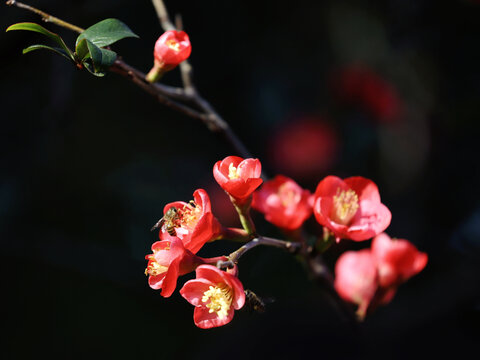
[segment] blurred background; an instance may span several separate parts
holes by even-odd
[[[160,105],[128,81],[113,73],[99,79],[75,68],[62,58],[46,51],[21,55],[22,49],[34,43],[49,42],[39,35],[25,32],[0,33],[1,54],[0,207],[1,270],[8,287],[2,292],[7,300],[1,320],[5,336],[1,346],[2,359],[32,358],[39,355],[64,359],[114,358],[118,359],[333,358],[383,358],[396,359],[465,354],[478,350],[480,314],[480,178],[479,166],[480,110],[479,1],[390,0],[386,1],[264,1],[178,0],[165,2],[171,14],[181,13],[193,47],[191,61],[198,90],[221,114],[271,176],[281,172],[312,191],[325,175],[369,177],[378,184],[383,201],[394,214],[388,232],[392,237],[407,238],[430,257],[426,269],[401,287],[390,305],[379,308],[357,331],[351,330],[294,258],[276,249],[256,248],[240,261],[240,277],[244,285],[264,297],[276,299],[262,315],[239,311],[229,326],[205,331],[194,327],[193,308],[177,292],[167,300],[148,287],[144,259],[158,235],[148,230],[161,217],[164,204],[178,200],[190,201],[194,189],[205,188],[212,198],[214,214],[227,226],[239,224],[225,195],[213,181],[212,164],[233,152],[230,146],[197,122]],[[151,2],[122,0],[80,1],[29,1],[31,5],[84,28],[110,16],[124,21],[141,39],[126,39],[113,46],[126,62],[146,72],[151,68],[153,45],[161,30]],[[30,12],[1,5],[0,20],[2,30],[17,22],[41,20]],[[326,253],[330,267],[344,250],[369,247],[370,242],[355,243],[344,241]],[[201,250],[200,255],[217,256],[235,250],[237,244],[213,243]],[[73,46],[75,35],[50,23],[45,25]],[[273,236],[280,235],[258,215],[254,215],[260,232]],[[164,83],[180,85],[178,70],[164,76]],[[189,275],[179,279],[179,288]]]

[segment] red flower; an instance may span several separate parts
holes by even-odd
[[[166,240],[155,242],[152,246],[153,253],[144,257],[149,261],[144,274],[149,275],[148,282],[151,288],[157,290],[162,288],[161,295],[165,297],[171,296],[175,289],[177,280],[179,275],[186,274],[194,270],[197,265],[203,262],[189,251],[185,249],[181,240],[177,238],[166,235]]]
[[[234,311],[242,308],[245,303],[245,295],[242,283],[233,275],[223,271],[211,265],[200,265],[196,270],[196,279],[187,281],[179,293],[190,303],[195,306],[194,315],[194,321],[197,326],[203,329],[221,326],[230,322],[234,315]]]
[[[335,277],[334,286],[339,295],[345,300],[359,305],[359,314],[365,314],[368,307],[376,292],[378,286],[377,279],[377,270],[375,260],[369,248],[358,251],[348,251],[342,254],[338,259],[335,266]]]
[[[384,121],[395,121],[401,113],[401,100],[395,88],[388,82],[370,69],[358,66],[352,66],[342,70],[334,76],[333,85],[333,89],[337,96],[343,101],[350,104],[359,106],[370,113],[379,120]]]
[[[189,57],[191,53],[191,44],[188,35],[183,31],[171,30],[167,31],[159,37],[155,45],[154,54],[155,61],[159,63],[164,70],[170,70],[174,68]]]
[[[150,82],[155,82],[159,80],[164,73],[173,69],[190,56],[191,52],[191,46],[188,35],[183,31],[169,30],[160,36],[157,41],[154,48],[154,66],[146,76],[146,80]]]
[[[335,176],[327,176],[318,185],[315,194],[314,213],[318,222],[333,232],[338,241],[341,237],[357,241],[366,240],[384,231],[390,223],[391,219],[391,214],[387,207],[381,203],[380,197],[377,186],[371,180],[361,177],[351,177],[343,180]]]
[[[380,286],[385,287],[395,287],[423,270],[427,263],[428,259],[428,254],[418,251],[416,247],[408,241],[404,239],[391,239],[387,234],[383,233],[374,238],[371,245],[372,253],[376,260],[377,264]]]
[[[214,177],[218,184],[229,194],[236,199],[243,200],[249,197],[262,182],[261,175],[261,162],[257,159],[245,159],[235,156],[228,156],[223,160],[218,162],[214,165],[213,172]]]
[[[253,194],[253,200],[252,205],[257,211],[261,212],[265,215],[265,219],[278,227],[289,230],[294,230],[300,227],[303,223],[312,213],[312,197],[310,191],[302,189],[294,180],[282,175],[277,175],[274,179],[266,182],[261,189]]]
[[[205,243],[218,237],[221,233],[222,227],[211,211],[211,205],[209,197],[206,191],[202,189],[198,189],[193,194],[194,200],[187,203],[180,201],[169,203],[164,208],[164,222],[161,229],[160,238],[162,238],[163,234],[168,232],[172,235],[175,235],[182,240],[185,247],[195,255]]]

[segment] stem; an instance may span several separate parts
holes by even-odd
[[[241,242],[247,242],[251,239],[247,232],[243,229],[235,228],[223,228],[222,233],[218,239],[219,240],[227,240]]]
[[[252,196],[246,199],[242,200],[237,199],[230,195],[230,199],[236,210],[239,216],[242,226],[250,237],[252,238],[256,236],[256,230],[255,225],[251,217],[250,212],[250,207],[252,199]]]
[[[301,248],[301,244],[284,241],[272,238],[259,236],[255,238],[227,256],[228,261],[222,261],[217,264],[218,268],[232,267],[236,265],[243,254],[255,247],[261,245],[275,247],[279,248],[295,253]]]
[[[78,33],[83,33],[84,29],[72,24],[53,16],[38,9],[29,5],[13,0],[6,1],[6,5],[11,6],[16,6],[16,7],[28,10],[40,16],[41,16],[42,20],[46,22],[50,22]]]
[[[244,158],[251,158],[252,156],[243,143],[233,131],[228,124],[213,108],[208,102],[197,93],[191,80],[191,75],[192,69],[188,62],[183,62],[180,66],[185,88],[178,88],[165,85],[148,83],[145,79],[145,74],[122,61],[119,57],[114,64],[109,70],[125,77],[146,92],[153,96],[158,102],[171,108],[188,116],[202,121],[207,127],[211,131],[223,137],[232,147],[237,154]],[[9,0],[5,4],[27,10],[41,16],[44,21],[53,23],[57,25],[78,33],[84,32],[84,29],[60,19],[29,5],[13,0]],[[163,1],[159,0],[152,0],[155,7],[161,23],[164,29],[173,29],[175,28],[169,18]],[[199,107],[200,111],[194,108]]]
[[[122,61],[120,56],[109,70],[121,75],[151,95],[160,103],[188,116],[202,121],[209,130],[223,137],[232,147],[238,155],[244,158],[251,158],[252,156],[246,147],[227,123],[214,109],[211,104],[198,94],[191,79],[192,67],[187,61],[180,65],[184,87],[179,88],[161,84],[150,84],[145,79],[145,74]],[[347,305],[338,295],[333,287],[332,277],[321,258],[313,257],[307,250],[300,254],[308,266],[311,274],[317,282],[326,288],[331,300],[335,305],[355,327],[359,326],[355,316]],[[230,267],[235,265],[243,254],[256,246],[261,245],[271,246],[285,249],[295,253],[303,247],[300,243],[292,243],[264,237],[257,237],[228,256],[229,260],[224,262],[220,261],[216,266],[223,267]],[[33,7],[14,0],[9,0],[5,4],[27,10],[40,16],[45,22],[49,22],[78,33],[82,33],[84,29],[60,19]],[[152,0],[163,29],[172,30],[176,28],[169,19],[163,0]],[[250,235],[255,235],[255,227],[249,213],[244,211],[240,216],[242,220],[242,224]],[[262,174],[263,180],[267,178]]]

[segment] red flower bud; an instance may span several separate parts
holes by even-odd
[[[152,246],[153,253],[145,257],[148,263],[145,274],[149,276],[148,280],[150,287],[157,290],[162,288],[161,295],[165,297],[171,296],[175,289],[177,280],[179,275],[186,274],[194,270],[197,265],[203,262],[189,251],[185,249],[181,240],[167,235],[165,240],[155,242]]]
[[[369,248],[358,251],[348,251],[342,254],[338,259],[335,266],[335,277],[334,286],[339,295],[345,300],[359,305],[359,314],[365,314],[368,307],[375,294],[378,286],[377,279],[377,270],[375,260]]]
[[[202,189],[198,189],[193,194],[194,200],[187,203],[180,201],[169,203],[164,208],[164,218],[167,217],[162,226],[160,234],[161,239],[167,233],[174,235],[181,239],[185,247],[195,255],[205,243],[218,237],[221,233],[222,227],[211,211],[211,205],[209,197],[206,191]]]
[[[372,253],[376,260],[377,264],[380,286],[385,287],[397,286],[411,277],[423,270],[428,261],[428,254],[418,251],[416,247],[408,241],[404,239],[391,239],[387,234],[383,233],[374,238],[371,245]]]
[[[257,159],[245,159],[235,156],[228,156],[223,160],[218,162],[214,165],[213,172],[214,177],[217,182],[228,194],[237,199],[242,200],[248,198],[263,181],[260,177],[261,175],[261,162]]]
[[[194,321],[197,326],[203,329],[221,326],[230,322],[234,315],[234,310],[239,310],[245,303],[245,295],[243,285],[236,276],[220,270],[214,266],[210,265],[200,265],[196,270],[196,279],[187,281],[179,293],[190,303],[195,306],[194,315]]]
[[[159,37],[155,45],[154,52],[154,66],[147,76],[147,81],[154,82],[158,80],[164,73],[173,69],[190,56],[191,52],[191,44],[188,35],[183,31],[171,30],[167,31]]]
[[[391,219],[391,214],[387,207],[381,203],[380,197],[377,186],[371,180],[361,177],[351,177],[343,180],[335,176],[328,176],[318,184],[315,194],[314,213],[316,218],[319,223],[332,231],[337,239],[344,238],[359,241],[366,240],[384,231],[390,223]]]
[[[283,229],[292,230],[298,229],[303,223],[312,213],[312,208],[313,198],[310,191],[302,189],[294,180],[282,175],[277,175],[274,179],[266,182],[260,190],[256,191],[253,195],[252,207],[265,215],[265,219],[271,223]]]

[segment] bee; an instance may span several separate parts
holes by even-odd
[[[177,226],[177,222],[180,218],[180,215],[178,209],[174,207],[170,207],[169,209],[164,215],[151,229],[151,231],[152,231],[163,226],[165,226],[165,230],[172,236],[176,236],[175,226],[176,227]]]
[[[247,309],[251,312],[256,312],[261,313],[265,312],[266,308],[266,304],[275,301],[272,299],[264,299],[255,294],[254,292],[248,289],[244,291],[246,299],[245,304]]]

